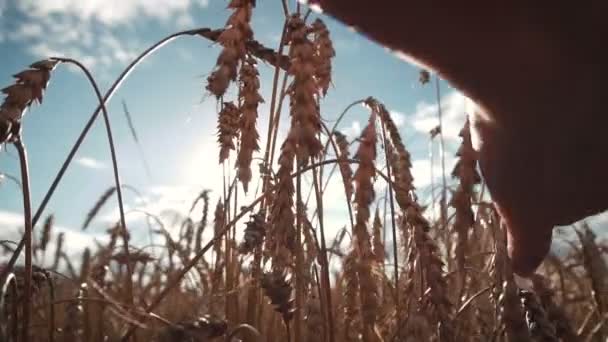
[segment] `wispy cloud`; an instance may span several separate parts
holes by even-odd
[[[181,29],[185,29],[192,28],[195,24],[195,23],[194,19],[191,14],[187,12],[183,12],[176,16],[175,22],[176,24],[176,28]]]
[[[404,125],[406,121],[406,118],[404,113],[398,111],[392,110],[390,111],[390,115],[393,121],[397,127],[400,127]]]
[[[345,134],[348,138],[350,140],[354,139],[359,137],[362,131],[361,123],[357,120],[353,120],[350,125],[350,126],[345,127],[343,130],[343,134]]]
[[[79,255],[86,247],[95,248],[95,240],[102,242],[108,239],[105,236],[88,233],[83,233],[61,225],[53,225],[52,237],[46,249],[53,251],[56,247],[57,236],[62,232],[64,236],[64,247],[68,256]],[[19,241],[22,235],[23,219],[22,214],[14,212],[0,210],[0,240]]]
[[[208,6],[208,1],[176,0],[90,0],[86,1],[76,0],[51,0],[47,1],[29,0],[24,0],[19,2],[19,7],[26,12],[38,17],[45,17],[58,14],[74,16],[86,21],[97,21],[106,25],[113,25],[128,24],[133,18],[144,16],[155,18],[162,20],[167,20],[171,18],[175,15],[184,13],[193,5],[204,7]]]
[[[24,16],[9,26],[13,28],[1,34],[0,38],[23,43],[28,52],[37,58],[44,58],[54,56],[66,56],[79,60],[89,68],[105,70],[116,65],[124,65],[133,59],[142,46],[138,38],[132,37],[125,39],[126,34],[135,27],[135,22],[140,23],[144,20],[160,22],[180,30],[193,25],[192,11],[209,6],[208,0],[90,0],[86,1],[74,0],[52,0],[46,1],[25,0],[16,2],[14,9]],[[4,0],[0,0],[0,21],[11,20],[2,16]]]
[[[430,159],[417,159],[412,162],[411,172],[414,179],[414,186],[418,189],[423,189],[433,185],[437,186],[442,177],[441,168],[436,159],[432,165]],[[457,160],[454,156],[446,155],[445,163],[446,167],[446,174],[448,178],[450,172],[454,166]],[[431,167],[433,167],[432,173],[431,171]]]
[[[23,225],[24,220],[22,215],[15,213],[4,211],[0,211],[0,225],[4,227],[13,226],[13,227],[21,225]]]
[[[77,164],[86,168],[97,170],[99,170],[107,168],[106,164],[96,159],[89,157],[82,157],[75,160]]]
[[[134,57],[141,44],[137,41],[123,42],[108,26],[96,26],[77,17],[57,16],[47,17],[30,17],[20,22],[16,30],[6,33],[7,37],[10,41],[24,43],[25,50],[36,58],[59,57],[63,56],[77,59],[89,68],[98,69],[106,69],[117,63],[121,65],[125,64]]]
[[[468,108],[468,100],[459,92],[453,91],[441,98],[443,133],[445,138],[454,141],[459,139],[458,134],[463,126]],[[413,125],[416,130],[425,134],[435,127],[439,124],[438,113],[438,105],[428,103],[423,101],[416,106],[416,110],[413,116]]]
[[[222,179],[222,166],[217,164],[217,157],[219,152],[215,136],[210,136],[201,140],[200,144],[192,150],[192,155],[185,155],[179,174],[174,177],[175,181],[170,184],[158,184],[150,186],[142,191],[143,198],[128,204],[127,209],[127,221],[133,224],[144,221],[147,213],[158,216],[176,216],[187,217],[192,202],[203,189],[211,189],[210,200],[211,205],[215,205],[223,190]],[[253,183],[248,194],[244,195],[239,184],[239,202],[248,203],[253,199],[257,180],[260,179],[257,166],[253,165]],[[119,217],[119,209],[115,208],[99,217],[101,221],[116,223]],[[234,176],[234,171],[227,168],[226,172]],[[231,162],[227,165],[235,165]],[[202,158],[199,156],[207,156]]]

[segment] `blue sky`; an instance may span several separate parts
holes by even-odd
[[[204,91],[205,79],[212,69],[220,49],[204,39],[186,36],[170,44],[145,61],[128,79],[108,106],[116,140],[122,181],[139,190],[141,196],[126,190],[127,210],[142,209],[156,214],[169,211],[185,213],[195,196],[204,188],[212,189],[211,204],[215,204],[220,193],[222,169],[217,163],[216,132],[217,102]],[[60,56],[78,59],[92,70],[102,89],[107,89],[117,75],[137,54],[153,43],[175,31],[197,27],[222,28],[229,13],[223,0],[0,0],[0,85],[7,86],[12,82],[11,76],[35,61],[49,56]],[[329,27],[337,54],[334,60],[333,86],[321,104],[323,118],[332,121],[350,102],[370,96],[378,98],[390,109],[413,156],[416,185],[423,190],[430,182],[428,131],[437,124],[434,86],[418,84],[419,69],[399,59],[388,51],[328,17],[320,15]],[[54,71],[42,105],[31,109],[24,119],[23,136],[29,152],[34,208],[38,206],[42,197],[96,104],[94,94],[83,76],[72,67],[61,66]],[[91,236],[100,236],[117,217],[116,202],[112,200],[85,235],[79,231],[87,212],[101,194],[113,184],[109,152],[102,123],[98,119],[45,213],[55,213],[57,225],[69,235],[67,239],[78,247],[91,242]],[[464,122],[466,99],[445,83],[440,83],[444,109],[444,130],[448,147],[448,166],[450,171],[459,130]],[[270,47],[277,47],[283,20],[282,8],[275,2],[259,0],[253,16],[255,39]],[[22,205],[18,188],[8,180],[0,183],[0,238],[17,239],[16,230],[21,224]],[[326,206],[330,231],[334,232],[348,222],[338,177],[331,183]],[[267,103],[260,107],[259,131],[265,138],[273,68],[260,62],[261,92]],[[351,138],[357,137],[367,120],[367,109],[361,107],[353,109],[339,128]],[[127,102],[151,170],[150,177],[146,172],[122,111],[121,100]],[[19,175],[15,150],[10,147],[0,154],[0,173]],[[130,230],[144,234],[142,216],[131,212],[128,216]]]

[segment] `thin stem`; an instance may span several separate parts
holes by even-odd
[[[27,158],[27,151],[20,137],[13,143],[16,149],[17,149],[20,163],[21,175],[21,180],[23,188],[24,224],[25,231],[23,239],[25,244],[25,274],[23,303],[22,334],[22,341],[27,342],[29,338],[28,334],[30,318],[32,308],[32,229],[33,231],[32,219],[31,198],[28,163]]]
[[[269,168],[270,168],[274,161],[275,150],[278,133],[278,129],[280,121],[282,106],[286,93],[287,82],[289,73],[285,72],[281,88],[280,97],[277,109],[275,113],[274,123],[272,135],[272,143],[270,151],[270,159],[268,164]]]
[[[364,100],[358,100],[353,102],[346,107],[336,120],[330,132],[333,133],[334,133],[337,127],[341,121],[345,116],[350,109],[357,105],[365,103],[366,99],[362,99]]]
[[[436,222],[435,208],[436,202],[435,194],[434,173],[434,159],[433,142],[434,140],[432,136],[431,136],[429,140],[429,144],[430,174],[430,181],[431,203],[431,217],[433,222]]]
[[[121,234],[123,239],[123,249],[127,260],[130,260],[130,254],[128,238],[126,232],[128,231],[126,223],[122,190],[122,188],[118,168],[118,164],[115,146],[109,117],[105,103],[100,90],[95,80],[90,72],[83,64],[76,60],[69,58],[54,58],[61,62],[73,64],[82,70],[86,76],[94,90],[101,107],[111,155],[114,179],[119,209],[120,221],[121,225],[124,230],[123,234]],[[125,281],[127,293],[127,299],[131,305],[134,305],[133,288],[133,264],[129,262],[126,263],[128,275]]]
[[[262,194],[268,185],[268,182],[270,178],[270,174],[271,164],[269,161],[271,148],[273,139],[272,136],[274,126],[275,114],[276,100],[278,89],[278,81],[281,70],[277,62],[274,73],[270,108],[268,130],[265,153],[263,162],[265,167],[268,171],[268,175],[264,175],[264,180],[262,190]],[[287,19],[284,23],[281,38],[278,49],[278,54],[281,56],[284,49],[285,36],[287,31]],[[264,209],[264,202],[262,206]],[[286,6],[285,2],[282,3]],[[288,13],[285,15],[288,16]]]
[[[388,195],[391,213],[391,219],[393,239],[393,254],[395,285],[395,289],[397,289],[399,285],[398,278],[399,280],[398,261],[398,254],[397,237],[395,217],[395,210],[393,190],[391,182],[388,182]],[[391,166],[389,160],[390,156],[388,155],[389,149],[388,144],[388,140],[386,134],[386,127],[385,122],[381,122],[382,130],[382,135],[385,153],[387,172],[388,178],[392,180],[391,175]],[[394,295],[397,309],[399,312],[399,291],[395,291]]]
[[[460,314],[465,311],[474,300],[485,293],[492,289],[492,286],[488,286],[480,290],[467,299],[457,311],[455,315],[454,316],[454,320],[456,320]]]
[[[303,300],[304,291],[303,262],[302,233],[302,221],[301,217],[303,212],[303,207],[301,192],[301,173],[298,173],[296,177],[296,194],[297,198],[296,211],[296,243],[297,243],[295,259],[296,267],[296,296],[295,301],[296,309],[294,315],[294,334],[295,332],[294,342],[299,342],[301,339]],[[298,170],[303,163],[301,159],[297,158]]]
[[[102,108],[112,97],[124,81],[137,65],[139,65],[145,58],[153,53],[169,42],[183,35],[195,35],[204,30],[208,30],[207,28],[189,30],[178,32],[164,38],[147,49],[128,65],[119,76],[104,96],[103,103],[100,103],[81,132],[63,164],[45,195],[32,220],[32,228],[38,222],[55,191],[72,161],[102,109]],[[25,244],[25,239],[22,239],[5,268],[5,272],[10,272],[12,269]]]
[[[335,132],[339,124],[351,108],[359,104],[363,104],[367,100],[363,99],[364,100],[358,100],[353,102],[346,107],[338,117],[334,123],[331,130],[325,129],[329,139],[326,143],[324,147],[324,154],[326,154],[329,147],[329,143],[333,144],[333,140],[331,138]],[[320,170],[320,179],[323,180],[323,173],[324,169],[323,166]],[[338,151],[334,146],[334,151],[338,157]],[[329,177],[324,188],[325,189],[329,183]],[[332,173],[338,165],[334,165],[332,171]],[[351,217],[351,227],[353,226],[352,219],[352,214]]]
[[[225,262],[224,264],[225,282],[226,290],[224,294],[224,298],[225,314],[228,320],[232,320],[232,309],[230,305],[229,294],[232,286],[231,279],[231,273],[230,269],[231,261],[231,255],[230,250],[231,246],[230,241],[230,232],[229,228],[226,232],[224,239],[224,258]],[[225,220],[230,218],[230,202],[231,190],[228,185],[229,181],[226,170],[226,161],[222,162],[223,174],[223,188],[224,190],[223,207],[225,218],[222,223],[225,223]]]
[[[313,167],[313,183],[315,191],[317,206],[319,228],[320,232],[322,272],[322,287],[325,291],[327,321],[328,325],[329,341],[334,342],[335,340],[334,326],[332,310],[332,305],[331,288],[329,274],[329,269],[326,246],[323,215],[323,202],[321,190],[319,187],[319,181],[317,178],[317,169]]]
[[[354,223],[352,205],[351,205],[347,190],[346,184],[346,180],[342,176],[343,182],[345,195],[346,199],[347,207],[349,214],[349,218],[351,226],[351,232],[355,224]],[[329,137],[328,142],[332,147],[336,156],[340,155],[339,154],[339,150],[332,138],[333,135],[329,131],[327,126],[321,120],[320,122],[322,127],[326,132]],[[322,179],[322,174],[323,168],[321,165],[320,170],[320,179]],[[329,178],[326,185],[326,188],[329,182]]]
[[[387,216],[388,194],[388,187],[387,187],[384,198],[383,208],[382,223],[382,232],[383,246],[386,246],[387,242]],[[382,264],[383,272],[384,273],[385,266],[386,262],[386,259],[384,259]],[[378,202],[377,211],[380,204]]]
[[[285,17],[288,18],[290,14],[289,15],[289,10],[287,2],[287,0],[282,0],[282,6]]]
[[[229,293],[228,301],[230,304],[231,310],[234,310],[234,319],[237,320],[239,315],[238,304],[238,297],[236,292],[232,292],[238,285],[238,273],[240,269],[239,265],[237,264],[238,258],[238,254],[234,247],[233,247],[231,243],[230,252],[230,256],[231,264],[230,273],[225,276],[230,277],[231,286],[226,288]],[[233,183],[234,200],[233,211],[233,217],[236,217],[238,210],[238,188],[237,177],[235,176]],[[233,225],[231,237],[230,241],[236,241],[236,225]]]
[[[308,8],[305,15],[304,16],[304,21],[308,21],[307,20],[312,13],[312,10],[309,8]]]
[[[445,161],[445,150],[443,130],[443,121],[439,79],[438,75],[435,75],[436,94],[436,98],[438,110],[439,129],[440,149],[442,183],[442,190],[440,202],[440,206],[441,234],[444,234],[445,240],[447,258],[447,269],[450,270],[452,262],[451,254],[452,248],[452,242],[449,235],[450,233],[448,228],[447,209],[447,187]]]
[[[443,132],[442,115],[442,109],[441,100],[439,79],[437,74],[435,78],[436,90],[436,98],[438,109],[439,130],[440,146],[441,167],[442,177],[442,186],[441,211],[441,217],[443,229],[447,229],[446,221],[447,215],[447,209],[446,205],[447,195],[447,185],[445,169],[445,149]]]

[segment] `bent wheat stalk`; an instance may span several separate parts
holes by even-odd
[[[108,143],[110,148],[115,185],[118,201],[120,220],[123,229],[127,230],[122,189],[118,168],[118,164],[115,145],[108,113],[105,104],[106,101],[102,98],[102,95],[97,83],[88,69],[83,64],[76,60],[69,58],[52,58],[58,61],[75,65],[84,73],[94,90],[102,110]],[[133,265],[130,263],[126,263],[128,275],[125,280],[127,292],[126,296],[130,300],[130,304],[134,305],[133,288]],[[127,234],[122,234],[123,240],[123,246],[125,255],[129,260],[129,244]]]
[[[171,41],[181,36],[188,35],[195,35],[211,31],[207,28],[198,28],[200,29],[189,30],[178,32],[164,38],[147,49],[136,58],[125,68],[104,96],[102,101],[93,113],[80,134],[59,170],[47,192],[46,192],[40,205],[34,215],[32,221],[32,228],[36,225],[57,188],[73,159],[102,109],[109,101],[128,76],[133,70],[137,66],[147,57]],[[5,269],[6,272],[10,272],[25,245],[25,239],[22,239],[14,252]]]
[[[26,149],[20,137],[17,138],[14,144],[17,150],[20,162],[21,174],[21,180],[23,187],[24,224],[25,230],[23,239],[25,243],[25,283],[24,302],[22,310],[23,317],[22,322],[22,341],[27,342],[28,338],[30,315],[32,304],[31,298],[32,294],[32,220],[31,197],[28,162]]]

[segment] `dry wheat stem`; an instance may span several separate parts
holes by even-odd
[[[329,339],[330,342],[335,342],[334,321],[332,313],[332,301],[329,271],[329,266],[326,247],[323,213],[323,201],[322,194],[319,188],[319,180],[317,177],[317,169],[313,167],[313,184],[315,191],[316,200],[317,206],[316,210],[319,214],[319,220],[318,218],[319,225],[321,246],[322,275],[323,289],[325,289],[325,296],[319,298],[325,298],[327,324]]]
[[[394,202],[394,195],[391,181],[388,184],[388,195],[391,213],[390,213],[393,238],[393,252],[394,256],[393,260],[394,266],[394,270],[395,284],[398,284],[399,275],[398,250],[398,244],[395,219],[396,214]],[[383,143],[385,148],[385,155],[386,161],[387,175],[392,181],[391,174],[391,169],[389,161],[389,153],[388,141],[386,131],[386,123],[381,121]],[[399,311],[399,291],[395,291],[395,300],[397,307],[397,311]]]
[[[18,137],[14,143],[19,155],[21,174],[21,180],[23,188],[24,223],[25,231],[23,239],[25,242],[25,289],[24,296],[25,304],[23,305],[22,334],[22,341],[27,342],[29,338],[28,331],[30,319],[30,315],[32,308],[32,232],[33,228],[32,223],[31,197],[28,162],[26,149],[20,137]]]
[[[351,226],[351,231],[354,226],[354,220],[352,207],[349,196],[349,189],[346,183],[347,181],[350,182],[350,180],[343,179],[345,195],[347,198],[346,202]],[[339,150],[332,138],[332,131],[330,131],[324,122],[320,121],[322,129],[324,130],[328,137],[328,144],[331,144],[333,150],[335,155],[338,156],[339,154]],[[337,158],[336,160],[343,162],[350,163],[350,160],[346,159]],[[322,177],[323,165],[320,168],[319,176],[322,181]],[[329,178],[326,183],[325,187],[326,189],[329,182]],[[323,153],[323,156],[326,156],[326,153]],[[338,163],[333,165],[339,165]],[[325,190],[322,191],[323,194]]]
[[[327,147],[331,144],[335,154],[341,162],[337,164],[333,164],[333,166],[323,187],[320,191],[322,196],[324,194],[334,173],[335,170],[345,164],[346,164],[350,171],[350,167],[348,158],[344,158],[340,152],[339,154],[339,148],[333,140],[329,130],[323,121],[321,121],[322,128],[329,137],[326,145]],[[346,176],[342,171],[341,174],[344,188],[345,196],[347,200],[346,202],[351,230],[354,225],[354,221],[352,207],[350,200],[352,196],[352,182],[351,184],[352,174],[350,177],[344,177]],[[322,182],[322,173],[323,169],[321,166],[319,176],[319,181]],[[314,220],[318,213],[318,208],[313,213],[312,219]],[[323,152],[322,156],[324,159],[327,155],[327,152]]]
[[[271,137],[272,137],[272,141],[270,151],[270,159],[267,165],[270,167],[274,162],[275,153],[276,147],[276,143],[278,136],[278,131],[282,109],[283,103],[285,98],[287,94],[287,82],[289,77],[289,73],[285,72],[282,82],[281,89],[279,93],[279,99],[276,111],[275,111]]]
[[[331,130],[325,128],[326,134],[330,137],[337,132],[337,127],[342,120],[351,108],[357,105],[365,103],[365,99],[361,99],[363,100],[358,100],[351,103],[346,107],[338,117],[332,126]],[[324,155],[327,154],[328,149],[330,144],[333,140],[328,140],[324,147]],[[320,173],[321,180],[323,176],[323,168],[321,168]],[[328,186],[329,180],[325,183],[324,189]],[[334,148],[337,157],[338,149]],[[334,167],[338,167],[335,164]]]
[[[109,145],[112,163],[114,179],[118,201],[120,220],[121,225],[124,230],[128,231],[126,223],[121,183],[118,168],[118,164],[115,146],[109,117],[105,103],[106,102],[102,96],[101,92],[95,80],[90,72],[83,64],[76,60],[69,58],[54,58],[61,62],[73,64],[80,68],[87,78],[94,90],[101,107]],[[131,263],[126,264],[128,275],[125,282],[127,293],[127,297],[133,306],[134,303],[133,288],[133,271]],[[126,234],[122,234],[123,238],[123,250],[127,258],[129,258],[129,242]]]
[[[287,0],[282,0],[281,2],[284,15],[285,15],[285,18],[289,18],[290,16],[289,8],[287,2]]]
[[[333,149],[336,156],[339,156],[339,150],[337,147],[335,142],[331,138],[336,132],[337,127],[341,121],[349,111],[350,109],[359,104],[365,103],[365,100],[358,100],[349,104],[342,112],[338,117],[330,131],[323,121],[321,121],[322,127],[329,138],[326,143],[323,150],[323,156],[327,155],[327,153],[330,143]],[[347,202],[351,227],[351,229],[354,225],[354,221],[352,211],[350,204],[349,191],[345,183],[345,193],[347,197]],[[328,186],[331,176],[330,174],[323,188],[323,193]],[[320,167],[320,179],[323,180],[323,175],[324,167]],[[339,164],[334,164],[331,173],[339,166]]]
[[[277,100],[278,86],[278,81],[281,69],[277,63],[274,70],[272,87],[268,126],[266,145],[263,162],[266,168],[270,168],[271,162],[269,161],[270,155],[271,145],[273,141],[273,132],[275,117],[275,108]],[[279,55],[282,55],[285,44],[285,37],[287,30],[287,19],[284,22],[281,36],[278,49],[277,50]],[[270,175],[265,175],[262,189],[262,193],[266,190]],[[266,201],[264,201],[261,206],[265,208]],[[283,84],[287,84],[285,80]]]
[[[336,132],[337,127],[349,111],[351,109],[355,106],[358,105],[366,103],[366,99],[362,99],[353,102],[348,105],[342,112],[338,117],[334,123],[331,130],[329,131],[332,133]]]
[[[471,296],[465,301],[463,303],[457,311],[454,317],[455,321],[461,313],[462,314],[471,304],[475,299],[489,291],[492,290],[493,286],[491,285],[480,290],[476,293]]]
[[[301,175],[299,172],[296,178],[296,214],[296,241],[297,244],[295,253],[296,269],[296,276],[295,280],[296,284],[296,308],[294,320],[295,326],[294,332],[295,336],[294,341],[297,342],[301,341],[303,318],[302,311],[303,313],[303,308],[305,285],[305,281],[303,272],[304,262],[304,258],[302,244],[302,217],[299,213],[303,212],[301,193]],[[298,167],[302,165],[302,161],[298,159],[297,163]]]
[[[443,132],[443,120],[439,78],[437,74],[435,75],[436,93],[436,99],[438,110],[440,144],[441,150],[441,159],[442,181],[442,197],[440,200],[441,219],[442,229],[447,230],[447,184],[445,168],[445,150]],[[448,261],[449,259],[449,251],[450,249],[448,244]],[[449,239],[446,240],[449,242]]]

